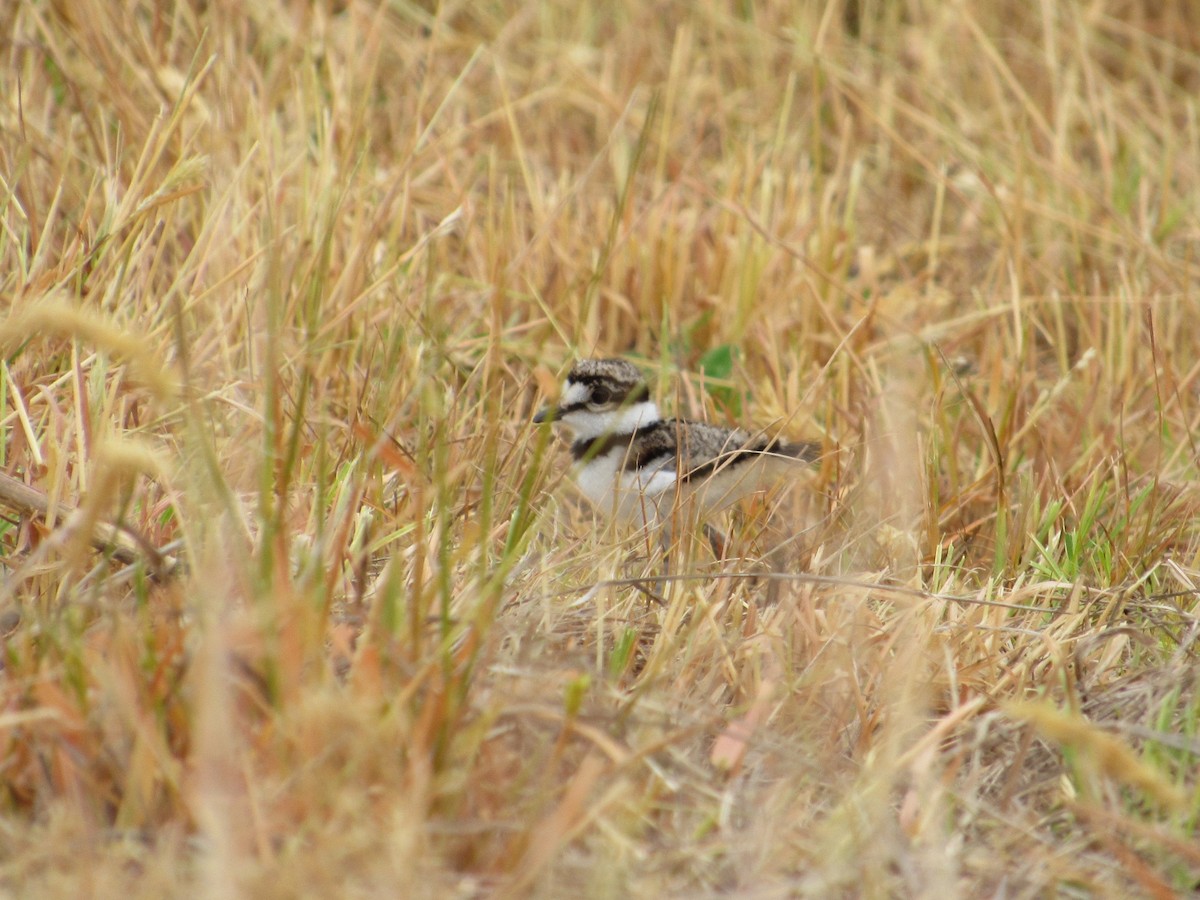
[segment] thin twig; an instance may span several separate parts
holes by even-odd
[[[155,548],[144,535],[124,523],[100,520],[89,538],[91,545],[100,552],[111,554],[112,558],[126,565],[132,565],[144,559],[148,561],[155,578],[169,577],[179,569],[179,559]],[[49,497],[44,493],[6,474],[0,473],[0,504],[24,515],[45,517],[50,509]],[[79,513],[78,509],[66,504],[58,504],[58,510],[66,528],[71,528],[73,520]]]

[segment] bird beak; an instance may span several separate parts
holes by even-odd
[[[541,424],[545,422],[553,422],[557,419],[558,411],[556,407],[552,405],[547,405],[538,411],[532,420],[534,424]]]

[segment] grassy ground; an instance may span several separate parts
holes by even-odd
[[[0,303],[2,470],[37,494],[5,485],[0,598],[0,891],[30,897],[542,896],[1174,896],[1200,883],[1197,454],[1200,321],[1200,15],[1188,0],[748,2],[183,2],[18,0],[0,7]],[[562,445],[528,421],[574,356],[602,354],[638,360],[667,408],[824,442],[824,458],[808,477],[727,514],[728,557],[687,544],[671,582],[630,583],[662,571],[653,540],[600,528],[569,488]]]

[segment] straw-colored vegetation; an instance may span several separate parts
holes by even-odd
[[[1173,896],[1200,883],[1197,452],[1200,328],[1200,17],[1190,0],[928,0],[531,2],[18,0],[0,5],[0,418],[3,473],[0,710],[0,893],[32,897],[725,896]],[[726,558],[694,539],[678,548],[666,581],[656,541],[602,528],[570,489],[562,445],[528,419],[576,355],[623,355],[642,363],[666,408],[823,442],[824,458],[805,478],[725,514]]]

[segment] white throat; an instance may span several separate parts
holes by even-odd
[[[576,440],[591,440],[607,435],[629,434],[641,427],[660,421],[659,411],[654,401],[644,400],[623,408],[598,412],[582,409],[571,412],[562,418],[562,423],[571,430]]]

